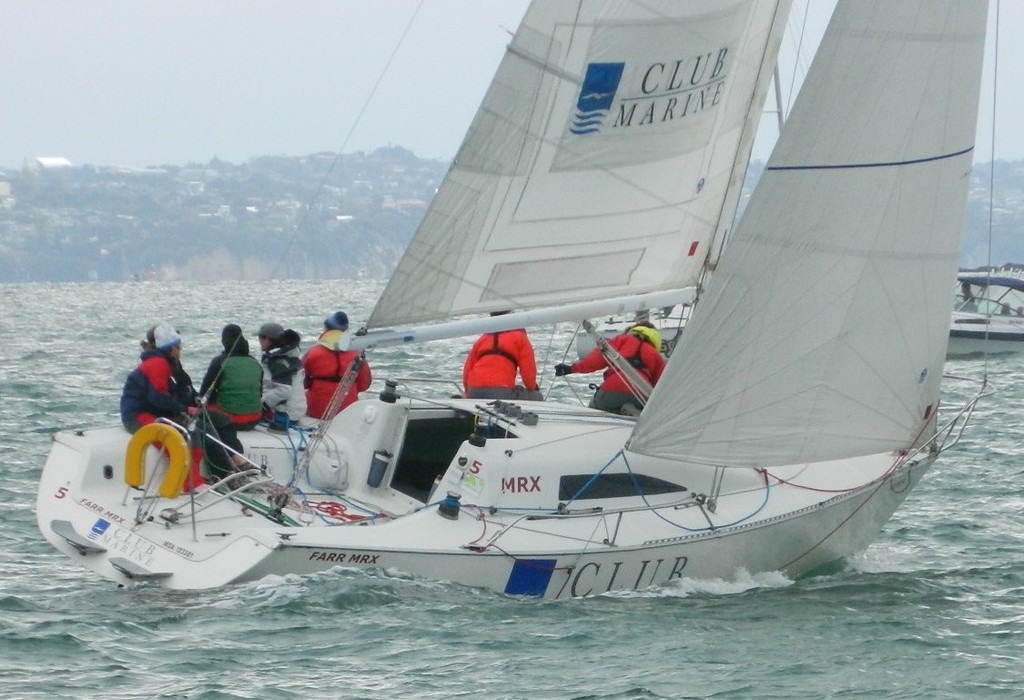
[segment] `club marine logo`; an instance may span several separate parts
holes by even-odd
[[[600,131],[605,119],[613,103],[625,67],[625,63],[589,63],[576,107],[570,130],[572,134],[583,135]]]
[[[686,58],[654,62],[635,70],[624,62],[592,62],[588,64],[569,130],[572,135],[583,136],[619,129],[642,129],[679,121],[705,112],[718,105],[723,95],[728,74],[727,67],[728,47]]]
[[[105,533],[109,526],[110,522],[100,517],[93,525],[90,530],[88,537],[91,540],[97,540]]]

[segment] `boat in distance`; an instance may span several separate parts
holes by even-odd
[[[947,352],[950,357],[995,355],[1024,352],[1024,279],[1019,270],[1006,269],[989,272],[961,272],[957,278],[957,290],[954,300],[949,346]]]

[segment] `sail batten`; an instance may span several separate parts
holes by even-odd
[[[368,321],[369,328],[435,321],[459,315],[515,308],[527,309],[695,285],[711,257],[714,237],[730,225],[788,11],[789,0],[732,0],[710,4],[702,0],[652,0],[642,3],[610,3],[599,0],[551,0],[530,4],[461,147],[423,221]]]
[[[955,279],[974,139],[987,8],[985,0],[960,0],[938,4],[925,0],[861,0],[839,5],[765,171],[686,331],[635,429],[629,448],[642,453],[732,467],[760,467],[823,461],[912,448],[933,426],[948,338],[951,279]]]

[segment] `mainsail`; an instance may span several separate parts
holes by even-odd
[[[633,4],[600,0],[544,0],[531,5],[515,35],[454,162],[367,324],[371,329],[509,308],[526,309],[691,286],[697,282],[713,240],[730,227],[788,11],[789,0],[647,0]]]
[[[985,1],[861,0],[839,5],[766,170],[683,337],[634,432],[630,448],[642,453],[725,466],[756,467],[809,462],[906,449],[919,439],[937,408],[950,319],[950,283],[955,278],[975,134],[987,6]]]

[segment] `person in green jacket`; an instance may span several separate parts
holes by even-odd
[[[201,384],[199,395],[206,398],[206,415],[220,439],[239,454],[244,449],[237,435],[238,430],[252,430],[262,417],[262,381],[263,371],[260,362],[250,355],[249,346],[239,325],[229,324],[223,327],[221,339],[224,351],[212,360]],[[222,450],[208,449],[208,459],[214,471],[222,475],[230,470],[232,465],[244,466],[244,460],[233,455],[229,456],[220,454]]]

